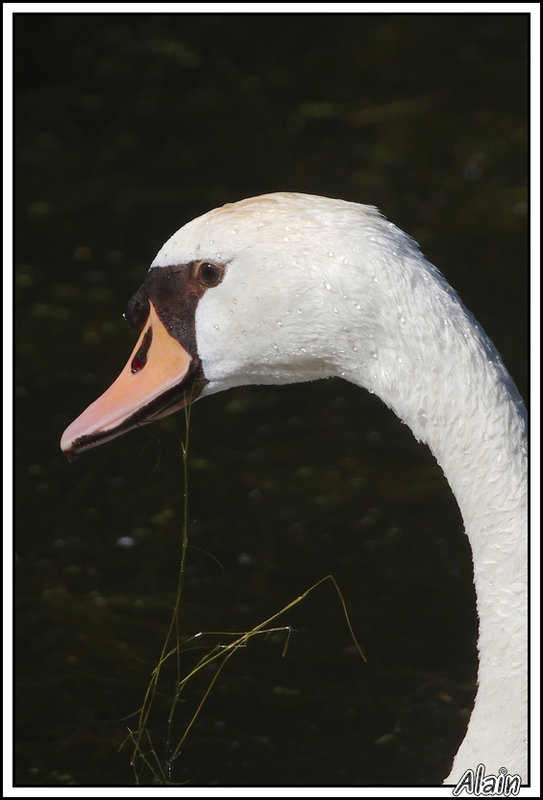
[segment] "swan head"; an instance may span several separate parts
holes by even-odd
[[[490,728],[497,734],[491,745],[495,765],[514,763],[525,773],[525,676],[518,666],[525,660],[525,577],[521,574],[525,560],[526,480],[526,430],[523,403],[495,348],[439,272],[422,255],[413,240],[381,216],[374,208],[338,200],[283,192],[247,199],[209,212],[182,227],[160,249],[144,281],[128,305],[126,317],[140,332],[128,362],[114,383],[65,430],[60,444],[69,457],[181,408],[190,401],[237,385],[293,383],[331,376],[341,376],[376,393],[428,445],[445,472],[460,507],[473,550],[480,622],[479,648],[482,654],[477,705],[454,769],[455,776],[482,760]],[[503,643],[517,643],[514,672],[493,669],[504,662]],[[496,709],[496,725],[489,725],[488,708]],[[493,580],[480,580],[491,569]]]
[[[65,430],[60,447],[71,456],[182,408],[186,402],[239,385],[292,383],[345,374],[349,359],[344,350],[352,351],[354,361],[361,363],[357,345],[349,340],[350,314],[356,314],[356,342],[372,342],[379,327],[380,312],[371,264],[378,261],[378,249],[389,253],[391,236],[395,252],[413,249],[414,243],[370,206],[297,193],[275,193],[239,201],[211,211],[183,226],[166,242],[156,256],[143,283],[129,303],[125,316],[141,333],[123,371],[109,389]],[[353,267],[357,266],[355,293],[353,287]]]

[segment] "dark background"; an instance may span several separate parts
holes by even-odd
[[[183,513],[182,414],[102,446],[68,465],[57,445],[63,429],[121,370],[135,339],[121,315],[159,247],[185,221],[216,205],[271,190],[299,190],[373,204],[417,239],[488,331],[525,398],[527,379],[527,92],[529,19],[526,15],[210,14],[16,14],[14,18],[15,168],[15,404],[16,518],[15,781],[17,785],[134,785],[130,747],[119,750],[160,655],[176,594]],[[269,786],[437,784],[445,777],[466,725],[474,689],[476,624],[470,557],[457,506],[431,454],[375,398],[339,380],[299,386],[238,389],[197,403],[192,411],[189,468],[189,545],[180,623],[182,639],[201,631],[245,631],[268,618],[329,572],[336,576],[367,663],[356,654],[333,585],[324,583],[276,623],[294,627],[284,658],[285,633],[254,638],[228,661],[168,777],[191,786]],[[191,718],[214,671],[209,667],[190,683],[167,730],[174,675],[165,674],[149,724],[152,740],[136,768],[140,783],[152,785],[169,749]],[[184,671],[206,651],[186,649],[180,660]]]

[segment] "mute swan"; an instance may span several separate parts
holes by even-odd
[[[479,664],[477,697],[467,731],[446,782],[456,783],[466,771],[484,763],[487,773],[499,774],[500,767],[527,780],[527,492],[526,417],[523,403],[494,346],[437,269],[424,258],[415,242],[370,206],[298,193],[273,193],[236,202],[211,211],[185,225],[165,243],[127,309],[127,319],[142,332],[126,365],[112,386],[65,430],[60,447],[71,456],[182,408],[186,398],[204,397],[241,384],[286,384],[338,375],[378,395],[411,429],[417,440],[427,443],[444,472],[459,505],[472,549],[479,621]]]

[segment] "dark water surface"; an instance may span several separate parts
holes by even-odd
[[[522,15],[158,15],[20,14],[15,17],[16,229],[16,783],[20,785],[133,785],[129,747],[119,751],[161,651],[176,594],[183,513],[183,474],[180,444],[185,425],[181,414],[92,451],[69,465],[57,445],[63,429],[121,371],[135,338],[121,315],[162,242],[187,220],[218,204],[272,190],[298,190],[372,203],[417,239],[489,332],[525,397],[527,374],[527,17]],[[254,638],[227,663],[169,775],[190,787],[437,784],[444,778],[464,731],[474,690],[476,623],[469,551],[455,501],[431,456],[376,398],[339,380],[308,385],[240,389],[196,403],[192,413],[189,470],[189,550],[181,619],[183,638],[201,631],[246,631],[266,619],[328,573],[336,577],[367,662],[354,649],[333,585],[324,583],[280,620],[295,629],[283,658],[285,633]],[[169,731],[167,727],[174,676],[166,673],[149,726],[157,759],[163,764],[214,674],[210,666],[188,685]],[[139,759],[140,782],[153,784],[152,771]],[[185,670],[205,651],[191,650],[181,656]]]

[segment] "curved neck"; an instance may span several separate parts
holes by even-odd
[[[474,769],[482,762],[488,772],[498,776],[500,767],[527,778],[527,532],[527,488],[526,421],[523,403],[494,346],[434,268],[418,261],[417,272],[406,270],[411,292],[398,287],[397,276],[384,287],[389,301],[381,306],[380,335],[353,343],[350,334],[352,319],[345,324],[335,373],[376,393],[411,428],[416,438],[427,444],[443,470],[458,503],[472,551],[479,624],[479,659],[478,692],[466,736],[457,754],[448,782],[458,781],[466,769]],[[387,275],[380,274],[379,281],[387,281]],[[389,300],[397,293],[397,303]]]

